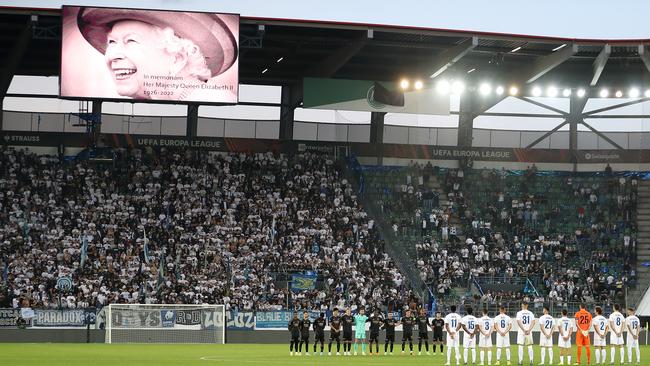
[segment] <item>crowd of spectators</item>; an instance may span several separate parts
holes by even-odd
[[[411,299],[409,286],[384,249],[373,220],[366,215],[354,189],[331,158],[320,154],[304,153],[290,156],[275,154],[235,154],[162,148],[158,150],[114,150],[114,162],[101,164],[75,160],[67,161],[11,149],[2,150],[0,156],[0,265],[3,272],[0,307],[72,308],[105,306],[110,303],[224,303],[229,308],[245,309],[328,308],[350,305],[396,307]],[[286,282],[290,274],[314,271],[318,276],[318,286],[312,291],[292,292]],[[71,278],[71,290],[56,287],[60,278]]]
[[[534,164],[521,172],[511,172],[504,169],[441,169],[415,164],[400,170],[402,184],[406,184],[406,191],[395,189],[392,196],[383,196],[382,204],[387,207],[397,204],[408,209],[402,214],[411,216],[411,220],[393,221],[393,233],[398,240],[414,243],[417,252],[416,265],[420,271],[420,277],[440,299],[448,298],[455,288],[472,288],[472,282],[483,280],[489,283],[522,283],[520,292],[486,290],[475,296],[483,302],[495,303],[528,295],[548,303],[562,304],[584,301],[611,301],[623,295],[625,286],[634,285],[636,278],[635,267],[637,181],[634,177],[614,176],[610,170],[603,176],[582,176],[542,174]],[[422,199],[422,192],[431,188],[425,184],[409,184],[409,180],[422,183],[422,178],[434,172],[432,179],[437,179],[448,203],[445,207],[432,205]],[[455,293],[457,298],[467,297],[467,293]]]

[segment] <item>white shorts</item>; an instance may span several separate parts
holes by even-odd
[[[499,348],[510,347],[510,338],[509,334],[505,336],[501,336],[500,334],[497,334],[496,339],[496,346]]]
[[[446,345],[448,348],[451,347],[459,347],[459,344],[460,334],[456,333],[455,332],[455,336],[452,340],[450,333],[447,333],[446,338]]]
[[[469,336],[465,333],[463,336],[463,348],[476,348],[476,336],[472,336],[472,337]]]
[[[533,345],[533,340],[532,333],[528,334],[530,335],[525,335],[523,331],[518,331],[517,338],[517,344],[526,346],[529,345]]]
[[[482,348],[490,348],[493,346],[492,341],[492,337],[491,335],[487,337],[483,335],[479,335],[479,347]]]
[[[610,332],[610,345],[615,346],[620,346],[624,345],[624,341],[622,333],[621,336],[617,336],[613,331],[611,334]]]
[[[606,338],[604,337],[600,337],[598,334],[594,333],[594,338],[593,345],[596,347],[602,347],[606,346]]]
[[[570,336],[568,340],[565,340],[560,334],[558,341],[558,347],[561,348],[571,348],[571,338]]]
[[[551,337],[547,337],[540,332],[540,346],[543,347],[552,347],[553,345],[553,338],[551,333]]]
[[[634,347],[638,348],[639,346],[639,339],[634,339],[629,333],[627,336],[626,343],[628,347]]]

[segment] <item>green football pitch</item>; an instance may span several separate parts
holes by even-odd
[[[318,355],[289,357],[288,345],[237,344],[219,345],[153,345],[131,344],[126,345],[108,344],[20,344],[2,343],[0,347],[0,364],[10,366],[64,366],[87,365],[100,366],[104,365],[117,366],[141,365],[152,366],[179,365],[311,365],[425,365],[443,365],[446,361],[446,356],[437,354],[429,356],[403,356],[397,352],[392,356],[383,356],[383,348],[380,356],[322,356]],[[642,346],[641,365],[650,366],[650,346]],[[554,365],[559,362],[559,353],[557,347],[554,352]],[[512,347],[513,365],[516,365],[517,349]],[[536,358],[535,365],[539,362],[539,347],[535,347]],[[583,355],[582,365],[587,363]],[[596,361],[592,353],[592,364]],[[575,348],[572,361],[575,362]],[[609,365],[609,349],[607,365]],[[617,363],[619,357],[617,352]]]

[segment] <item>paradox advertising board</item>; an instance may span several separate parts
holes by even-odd
[[[229,14],[132,9],[64,6],[62,13],[62,39],[60,85],[60,97],[75,99],[135,100],[156,102],[233,104],[238,102],[238,64],[239,14]]]

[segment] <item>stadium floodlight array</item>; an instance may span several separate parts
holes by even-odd
[[[110,304],[105,310],[105,343],[186,343],[221,344],[225,343],[225,305],[191,305],[169,304]]]
[[[548,86],[544,91],[540,85],[532,85],[525,88],[521,88],[516,85],[512,85],[507,88],[507,94],[511,96],[518,96],[521,90],[523,95],[528,95],[534,97],[546,97],[555,98],[562,97],[567,98],[574,94],[579,98],[587,96],[591,97],[608,98],[614,97],[619,98],[626,96],[629,98],[640,98],[643,93],[643,98],[650,98],[650,89],[647,89],[642,93],[638,87],[632,87],[626,92],[620,89],[615,89],[611,94],[609,89],[605,87],[600,89],[592,88],[588,90],[582,87],[573,89],[570,87],[559,88],[552,85]],[[452,94],[453,95],[461,95],[466,89],[472,91],[476,92],[483,97],[488,97],[494,94],[498,96],[505,94],[506,90],[506,85],[497,85],[494,87],[489,83],[485,81],[477,85],[466,85],[461,79],[448,80],[443,78],[435,81],[430,87],[442,95]],[[404,91],[421,90],[425,89],[427,86],[423,81],[418,79],[413,83],[408,79],[404,78],[399,81],[400,88]],[[471,69],[468,73],[473,71],[476,69]]]

